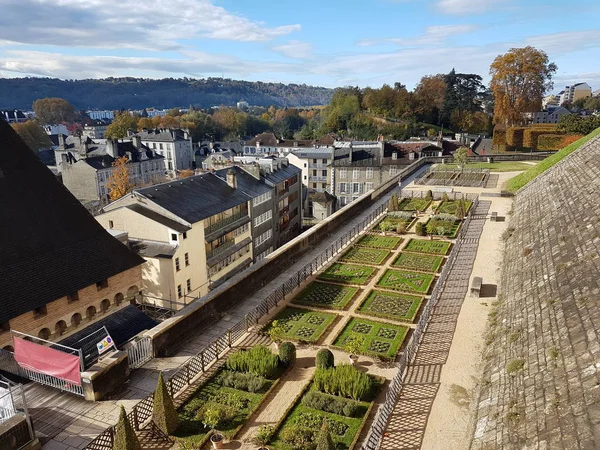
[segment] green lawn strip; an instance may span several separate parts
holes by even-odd
[[[437,206],[436,211],[437,214],[450,214],[455,215],[458,207],[458,200],[450,200],[448,201],[443,201]],[[471,207],[473,202],[471,201],[465,200],[465,205],[466,209],[465,213],[467,213]]]
[[[381,288],[411,293],[427,294],[432,283],[436,275],[426,273],[401,270],[387,269],[377,283],[377,286]]]
[[[310,342],[317,342],[338,315],[317,311],[312,311],[300,308],[290,307],[288,306],[278,313],[273,320],[278,320],[286,330],[285,338],[292,340]],[[272,321],[263,328],[263,332],[267,332],[271,326]]]
[[[352,264],[335,263],[317,277],[324,281],[329,281],[346,284],[363,285],[368,283],[369,279],[373,276],[377,269],[376,268]]]
[[[368,315],[406,322],[413,322],[423,301],[423,297],[418,296],[377,290],[373,289],[358,308],[357,311],[362,314]]]
[[[294,304],[333,309],[344,309],[360,290],[359,288],[328,283],[320,282],[313,282],[291,301]]]
[[[564,158],[598,135],[600,135],[600,127],[589,134],[560,150],[556,153],[546,158],[536,165],[525,172],[510,179],[507,184],[507,190],[514,193]]]
[[[356,246],[351,248],[339,258],[340,261],[353,263],[373,265],[382,265],[391,254],[388,250],[359,247]]]
[[[343,349],[347,339],[350,337],[358,337],[362,342],[361,353],[365,355],[376,356],[384,358],[394,359],[398,353],[406,335],[408,328],[403,326],[384,323],[374,321],[355,317],[351,317],[349,321],[333,342],[333,346],[338,347]]]
[[[397,248],[400,243],[402,242],[402,238],[390,236],[386,236],[374,235],[368,234],[361,238],[356,244],[357,246],[362,247],[393,250]]]
[[[488,163],[484,162],[476,163],[469,163],[464,166],[465,169],[487,169],[491,172],[501,172],[524,171],[531,169],[532,165],[521,162],[505,161],[507,162],[500,162]],[[458,165],[454,164],[445,164],[441,167],[451,169],[459,169]]]
[[[411,239],[403,249],[405,251],[411,252],[431,254],[440,255],[446,255],[450,249],[451,243],[442,241],[433,241],[421,239]]]
[[[399,211],[425,211],[428,207],[431,202],[430,200],[423,198],[410,198],[412,199],[404,198],[399,205]]]
[[[454,238],[457,236],[459,229],[461,225],[461,221],[456,221],[451,224],[446,221],[440,221],[434,218],[429,218],[424,224],[426,230],[428,234],[436,236],[442,236],[450,238]],[[443,227],[445,231],[443,234],[440,234],[440,227]]]
[[[411,270],[435,273],[438,271],[443,261],[443,257],[431,255],[412,253],[404,253],[403,251],[393,263],[392,266],[397,268]]]
[[[226,425],[219,428],[219,431],[229,439],[234,438],[267,396],[270,391],[275,387],[279,380],[268,380],[264,388],[259,393],[252,393],[228,387],[223,387],[216,382],[216,378],[223,370],[219,370],[216,374],[199,387],[178,410],[181,424],[174,434],[177,440],[201,448],[208,441],[210,434],[210,429],[205,429],[201,419],[197,417],[197,411],[208,401],[216,395],[233,395],[247,402],[245,407],[237,409],[237,413],[233,420]]]

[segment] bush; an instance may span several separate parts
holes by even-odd
[[[493,144],[496,145],[506,145],[506,129],[502,126],[497,125],[494,130],[493,137]]]
[[[273,436],[275,430],[273,426],[267,425],[261,425],[258,429],[254,438],[254,442],[258,445],[263,446],[267,445]]]
[[[281,439],[295,450],[314,450],[316,447],[316,431],[306,427],[299,426],[285,427],[280,434]]]
[[[556,126],[540,127],[536,127],[528,128],[524,131],[523,147],[532,149],[536,150],[538,146],[538,140],[539,136],[552,133],[556,133]]]
[[[334,356],[332,352],[328,349],[320,349],[316,355],[316,369],[326,369],[334,367]]]
[[[315,391],[310,391],[302,399],[302,404],[307,407],[319,410],[336,414],[342,416],[351,417],[355,416],[358,410],[358,403],[352,400],[333,397],[332,396]]]
[[[323,420],[323,424],[317,436],[317,443],[316,450],[336,450],[330,434],[329,429],[328,422]]]
[[[538,150],[559,150],[573,142],[574,142],[584,136],[580,135],[573,135],[551,134],[546,134],[538,136]]]
[[[283,342],[279,347],[279,360],[285,367],[289,367],[293,365],[296,359],[296,348],[294,344],[290,342]]]
[[[415,227],[415,231],[416,235],[421,236],[425,236],[426,234],[426,232],[424,224],[422,222],[418,222]]]
[[[526,128],[522,127],[512,127],[507,129],[506,134],[506,144],[517,149],[522,149],[523,145],[524,132]]]
[[[226,425],[234,419],[238,411],[233,407],[210,401],[203,406],[197,414],[197,418],[202,421],[205,427],[211,429],[215,430]]]
[[[180,423],[179,417],[174,406],[173,401],[164,382],[162,373],[159,373],[157,388],[154,394],[153,409],[153,419],[156,424],[165,434],[170,435],[177,429]]]
[[[449,198],[446,192],[445,191],[442,195],[441,201],[442,200],[444,202],[448,202],[449,200]]]
[[[372,377],[357,370],[354,366],[344,364],[328,369],[318,369],[315,373],[313,384],[315,390],[328,394],[333,395],[350,398],[356,400],[366,400],[370,399],[374,392],[375,383]]]
[[[227,361],[227,368],[233,371],[246,373],[250,373],[270,379],[274,378],[277,373],[279,358],[270,351],[268,347],[262,345],[258,345],[246,351],[240,351],[231,355]]]
[[[431,201],[433,198],[433,194],[431,190],[428,190],[426,194],[426,195],[425,199]]]
[[[113,450],[141,450],[141,446],[133,428],[126,416],[125,410],[122,405],[121,408],[118,422],[115,427],[115,433],[114,437]]]
[[[230,371],[224,371],[218,376],[217,382],[223,386],[253,393],[261,391],[266,383],[266,379],[264,377],[255,375],[251,373],[245,373]]]
[[[393,211],[387,213],[387,216],[393,218],[397,218],[407,220],[412,220],[413,216],[413,212],[405,211]]]

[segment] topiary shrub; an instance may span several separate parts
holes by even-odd
[[[175,409],[172,399],[165,384],[162,373],[159,373],[157,388],[154,394],[153,409],[153,419],[156,424],[165,434],[169,435],[173,434],[180,424],[179,416]]]
[[[426,236],[426,230],[424,225],[422,222],[418,222],[415,227],[415,232],[417,236]]]
[[[302,397],[302,404],[307,407],[347,417],[354,417],[358,410],[358,403],[353,400],[336,397],[316,391],[310,391]]]
[[[329,369],[318,369],[315,373],[313,384],[314,390],[333,395],[364,401],[370,400],[374,393],[376,382],[374,378],[369,375],[359,371],[352,365],[343,364]]]
[[[294,426],[284,428],[280,434],[281,439],[295,450],[314,450],[316,447],[316,431],[306,427],[296,425]]]
[[[506,144],[516,149],[521,149],[523,146],[523,142],[524,132],[526,128],[522,127],[512,127],[507,129],[506,134]]]
[[[320,349],[316,355],[316,369],[326,369],[334,367],[334,356],[332,352],[328,349]]]
[[[273,354],[268,347],[261,345],[257,345],[249,350],[236,352],[230,356],[227,361],[227,368],[232,371],[250,373],[267,378],[271,379],[276,375],[278,367],[279,360],[278,356]]]
[[[316,450],[335,450],[335,446],[332,440],[327,420],[324,420],[321,428],[317,436],[316,443]]]
[[[133,428],[126,416],[125,410],[122,405],[121,408],[118,422],[115,427],[114,433],[113,450],[141,450],[141,446]]]
[[[279,347],[279,360],[285,367],[289,367],[293,365],[296,359],[296,348],[294,344],[290,342],[283,342]]]
[[[433,192],[430,190],[428,190],[426,194],[426,195],[425,199],[431,201],[433,198]]]

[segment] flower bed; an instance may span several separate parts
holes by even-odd
[[[399,270],[387,269],[376,285],[382,288],[405,292],[414,293],[427,294],[432,283],[435,277],[433,274],[414,272],[403,270]]]
[[[392,265],[399,268],[404,269],[435,273],[438,271],[443,261],[443,257],[437,256],[413,253],[406,253],[402,252],[394,262]]]
[[[435,215],[434,217],[428,220],[425,225],[426,230],[429,235],[443,236],[447,237],[452,238],[456,237],[462,221],[454,221],[438,219]]]
[[[399,206],[399,210],[404,211],[425,211],[429,206],[432,201],[424,198],[414,198],[408,199],[404,198]]]
[[[377,322],[360,318],[352,317],[341,332],[336,338],[333,345],[343,349],[346,343],[347,339],[351,337],[356,338],[362,343],[361,350],[362,354],[394,359],[399,351],[408,330],[408,327]]]
[[[386,250],[360,247],[353,247],[343,254],[339,260],[345,262],[375,265],[382,265],[392,253]]]
[[[360,290],[359,288],[320,282],[313,282],[291,301],[295,304],[336,309],[344,309]]]
[[[377,270],[375,268],[351,264],[333,263],[329,268],[319,275],[319,279],[326,281],[331,281],[339,283],[359,285],[367,284],[369,280]]]
[[[446,201],[442,201],[436,209],[436,214],[442,214],[440,213],[456,215],[459,202],[458,200],[450,200]],[[467,213],[472,205],[472,201],[465,200],[465,214]]]
[[[423,297],[405,294],[375,290],[372,290],[357,310],[360,313],[377,317],[381,317],[406,322],[413,322],[423,301]]]
[[[279,324],[281,324],[285,330],[284,338],[293,340],[309,342],[317,342],[338,315],[292,307],[286,307],[276,315],[273,320],[277,320]],[[264,327],[263,331],[268,332],[272,321]]]
[[[450,249],[451,243],[442,241],[431,241],[419,239],[411,239],[408,243],[403,250],[409,252],[413,252],[430,254],[441,255],[446,255]]]
[[[385,236],[373,235],[369,234],[361,238],[356,244],[357,246],[362,247],[382,249],[387,249],[392,250],[397,248],[399,244],[403,241],[402,238],[390,236]]]

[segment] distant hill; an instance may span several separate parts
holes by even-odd
[[[31,109],[34,100],[46,97],[59,97],[68,100],[78,109],[140,109],[145,107],[168,108],[193,106],[203,108],[219,105],[234,106],[239,100],[246,100],[250,105],[263,106],[308,106],[328,104],[333,93],[333,89],[305,85],[240,81],[220,78],[196,79],[185,78],[181,79],[165,78],[167,79],[116,78],[77,80],[63,80],[51,78],[31,78],[0,78],[0,109]]]

